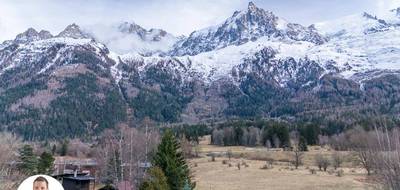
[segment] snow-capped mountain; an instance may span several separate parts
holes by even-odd
[[[354,36],[365,35],[371,33],[383,31],[388,29],[391,25],[384,20],[380,19],[365,12],[365,13],[352,15],[334,20],[315,24],[315,27],[326,36],[328,36],[332,38],[340,36],[345,36],[349,37]]]
[[[276,16],[271,12],[262,9],[255,6],[254,3],[250,2],[247,9],[242,11],[237,11],[229,18],[221,24],[193,32],[187,39],[177,44],[172,52],[173,55],[195,55],[201,53],[223,48],[230,45],[240,45],[252,41],[256,41],[258,38],[263,37],[275,38],[283,40],[288,39],[296,41],[307,41],[317,44],[321,44],[325,42],[325,38],[316,32],[314,27],[305,27],[299,24],[289,23],[283,19]]]
[[[236,12],[221,24],[193,32],[189,37],[176,37],[160,29],[147,30],[132,22],[119,23],[111,26],[81,27],[75,24],[68,25],[60,34],[54,36],[46,31],[38,32],[31,28],[20,34],[13,40],[5,41],[0,46],[0,123],[17,132],[23,133],[28,126],[35,126],[37,134],[49,127],[58,128],[60,133],[47,135],[54,137],[69,133],[68,122],[83,134],[88,122],[94,123],[99,131],[122,122],[147,116],[154,120],[164,122],[206,122],[212,118],[247,117],[270,117],[303,116],[315,113],[328,115],[334,110],[336,115],[349,110],[370,111],[378,107],[383,114],[400,114],[400,9],[395,9],[380,17],[365,13],[315,24],[307,27],[292,23],[258,7],[251,2],[245,10]]]
[[[57,35],[57,37],[66,38],[83,39],[88,38],[92,38],[89,34],[83,31],[79,26],[74,23],[74,24],[69,25],[61,32]]]
[[[400,69],[400,63],[398,60],[400,49],[400,28],[395,24],[396,20],[394,16],[389,15],[394,12],[390,11],[386,18],[390,18],[390,20],[384,20],[366,13],[349,16],[335,20],[315,24],[315,25],[319,32],[328,36],[329,42],[314,48],[310,51],[311,53],[318,52],[318,58],[322,60],[333,60],[343,67],[351,66],[342,74],[350,78],[353,74],[362,73],[375,70],[396,70]]]
[[[29,68],[29,74],[34,75],[43,73],[48,70],[58,69],[53,67],[59,67],[73,62],[73,58],[70,53],[81,48],[89,50],[99,54],[106,52],[109,50],[102,44],[96,42],[87,34],[82,31],[79,26],[75,24],[72,24],[68,26],[59,34],[55,36],[51,35],[50,32],[44,31],[38,32],[31,28],[17,36],[14,41],[9,41],[2,45],[5,45],[0,51],[0,75],[9,70],[22,68],[26,69]]]
[[[53,37],[48,31],[42,30],[39,32],[38,32],[34,29],[33,28],[29,28],[28,30],[16,36],[16,37],[14,40],[15,43],[25,43],[40,40],[47,39]]]

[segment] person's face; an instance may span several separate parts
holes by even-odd
[[[34,182],[33,186],[33,190],[48,190],[47,187],[47,186],[46,182],[42,181],[37,181],[35,182]]]

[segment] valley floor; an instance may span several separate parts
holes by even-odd
[[[319,171],[313,162],[313,157],[317,154],[329,155],[331,151],[320,149],[312,149],[304,155],[304,165],[296,169],[286,161],[292,152],[276,151],[268,151],[264,148],[226,147],[213,146],[203,141],[199,146],[200,156],[190,161],[195,179],[197,184],[196,190],[267,190],[287,190],[291,189],[308,190],[318,190],[322,189],[327,190],[349,190],[374,189],[369,183],[365,183],[368,179],[366,174],[363,169],[351,166],[353,161],[350,153],[346,153],[346,161],[341,169],[345,172],[342,177],[337,177],[337,171],[334,171],[332,167],[328,169],[329,172]],[[271,169],[261,169],[267,162],[262,160],[262,156],[268,157],[276,160]],[[221,153],[231,150],[234,158],[229,159]],[[211,161],[210,152],[219,155],[215,159],[215,161]],[[316,174],[311,174],[310,169],[317,170]],[[240,171],[236,165],[241,162]],[[257,160],[253,157],[257,154]]]

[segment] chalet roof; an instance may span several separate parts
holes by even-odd
[[[54,165],[61,164],[79,165],[82,166],[96,166],[97,164],[96,160],[95,159],[87,158],[79,158],[66,156],[62,157],[61,156],[59,157],[55,157]]]
[[[70,177],[64,177],[64,179],[68,179],[78,181],[88,181],[95,180],[95,178],[91,176],[78,176],[76,177],[72,176]]]

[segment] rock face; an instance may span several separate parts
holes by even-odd
[[[393,42],[400,41],[397,16],[393,10],[387,20],[367,14],[352,16],[330,22],[320,23],[306,27],[286,21],[250,3],[246,10],[236,12],[222,24],[192,33],[189,37],[178,40],[163,30],[155,29],[147,30],[134,23],[119,24],[116,31],[123,36],[115,39],[119,42],[105,41],[75,24],[67,26],[63,32],[55,36],[46,31],[38,32],[32,28],[13,39],[0,44],[0,127],[18,133],[30,140],[94,134],[123,123],[138,121],[147,116],[158,122],[179,123],[199,123],[231,118],[278,117],[282,118],[327,117],[340,114],[350,117],[348,113],[365,113],[371,111],[392,115],[400,114],[400,67],[399,58],[400,46]],[[133,38],[136,45],[143,45],[140,53],[118,54],[112,50],[120,41]],[[168,40],[167,46],[157,47]],[[360,23],[360,25],[350,25],[346,23]]]
[[[79,26],[75,24],[70,24],[72,25],[69,25],[61,32],[56,36],[59,37],[66,38],[81,39],[90,38],[92,37],[88,34],[82,31],[80,27]]]
[[[43,31],[38,32],[34,29],[33,28],[29,28],[28,30],[22,33],[17,35],[14,41],[16,43],[25,43],[34,41],[47,39],[53,37],[50,33],[50,32],[42,30]]]

